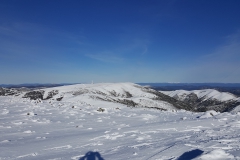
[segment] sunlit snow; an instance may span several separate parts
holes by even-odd
[[[119,84],[83,84],[44,89],[46,98],[48,91],[57,90],[60,92],[52,98],[47,100],[31,100],[17,96],[12,96],[0,97],[0,159],[8,160],[21,159],[33,160],[38,159],[69,159],[78,160],[84,157],[90,151],[99,153],[104,160],[112,159],[116,160],[131,159],[156,160],[154,159],[169,160],[182,160],[191,157],[197,159],[240,159],[240,115],[238,112],[230,113],[220,113],[213,111],[209,111],[205,113],[194,113],[182,110],[176,110],[175,107],[163,102],[155,102],[150,99],[153,95],[145,93],[134,84],[128,83],[123,83]],[[128,107],[123,104],[105,101],[92,97],[94,95],[104,96],[108,98],[114,98],[110,93],[124,97],[128,91],[132,96],[131,99],[144,103],[154,105],[166,107],[167,111],[138,107]],[[60,102],[55,99],[64,96]]]

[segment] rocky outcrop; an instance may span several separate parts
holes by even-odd
[[[21,92],[15,89],[1,88],[0,89],[0,96],[6,96],[17,95],[21,94],[19,93]]]
[[[53,90],[49,92],[48,91],[48,96],[43,100],[45,100],[53,98],[53,96],[57,95],[59,92],[58,90]]]
[[[125,91],[125,96],[126,98],[130,98],[133,97],[131,93],[127,91]]]
[[[131,100],[125,99],[118,99],[118,101],[117,102],[128,106],[129,107],[134,107],[138,105],[138,104]]]
[[[63,98],[64,97],[60,97],[55,99],[58,101],[61,101]]]
[[[31,91],[27,93],[22,97],[25,98],[30,98],[31,100],[35,100],[39,99],[43,100],[44,91],[40,90],[38,91]]]

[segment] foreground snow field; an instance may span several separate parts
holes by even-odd
[[[52,98],[47,100],[32,100],[24,98],[20,96],[8,96],[0,97],[0,160],[27,159],[52,159],[56,160],[63,159],[69,159],[78,160],[82,158],[90,151],[96,152],[100,153],[101,157],[106,160],[111,159],[120,160],[124,159],[149,160],[159,159],[166,160],[174,159],[178,160],[197,159],[209,160],[210,159],[240,159],[240,114],[236,112],[232,113],[220,113],[213,111],[209,111],[205,113],[194,113],[182,110],[175,110],[173,106],[163,103],[155,104],[168,108],[167,111],[145,108],[128,107],[122,104],[90,98],[80,92],[77,93],[75,89],[82,85],[67,86],[45,89],[45,94],[54,89],[59,90],[59,94]],[[106,93],[114,88],[117,93],[122,93],[124,98],[125,91],[131,90],[132,98],[142,102],[145,97],[153,96],[150,94],[144,94],[133,88],[129,84],[113,85],[99,85],[87,85],[84,89],[86,93],[89,93],[89,88]],[[60,101],[55,100],[61,96],[65,97]],[[144,99],[148,104],[152,104],[149,99]],[[123,85],[126,90],[122,90]]]

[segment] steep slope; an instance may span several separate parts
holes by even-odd
[[[216,90],[212,89],[206,89],[202,90],[198,90],[188,91],[184,90],[168,91],[159,91],[162,93],[169,96],[186,103],[190,104],[194,109],[194,110],[199,111],[213,110],[222,112],[229,111],[230,111],[240,104],[240,98],[230,93],[226,92],[220,92]]]
[[[195,94],[197,97],[197,98],[205,100],[214,99],[218,100],[219,101],[226,101],[236,99],[237,97],[230,93],[226,92],[220,92],[216,90],[212,89],[205,89],[203,90],[197,90],[189,91],[183,90],[167,91],[160,91],[163,93],[172,97],[178,97],[179,100],[183,100],[187,98],[187,96],[191,94]]]

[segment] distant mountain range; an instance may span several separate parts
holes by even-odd
[[[229,92],[237,96],[240,96],[240,83],[137,83],[140,85],[144,86],[148,86],[156,90],[162,91],[166,91],[183,90],[189,90],[187,91],[195,90],[212,89],[219,90],[217,91],[224,92]]]
[[[20,88],[24,87],[29,88],[44,88],[55,87],[69,85],[76,84],[78,83],[61,83],[57,84],[45,83],[44,84],[40,83],[26,83],[24,84],[0,84],[0,87],[9,88]]]
[[[206,88],[221,87],[225,87],[240,88],[240,83],[135,83],[143,86],[149,86],[155,88],[159,87],[162,88],[169,88],[167,89],[175,88],[189,90],[194,90],[191,88]],[[49,87],[60,86],[76,84],[81,84],[79,83],[26,83],[22,84],[0,84],[0,87],[12,88],[29,87],[27,88],[44,87]]]
[[[181,87],[179,88],[184,87],[188,88],[194,87],[192,88],[197,87],[239,87],[240,89],[240,83],[138,83],[136,84],[142,85],[154,87]]]

